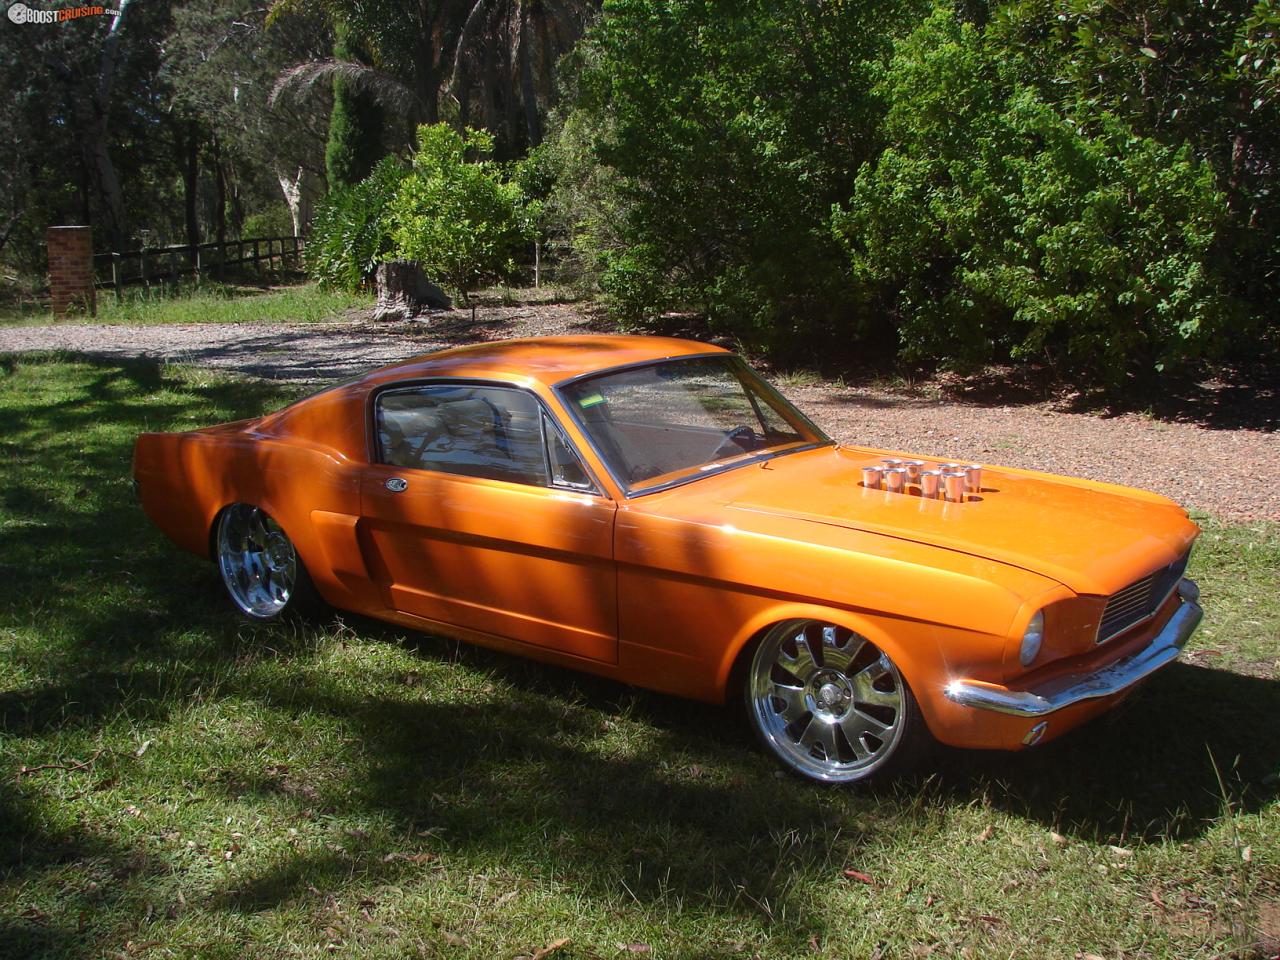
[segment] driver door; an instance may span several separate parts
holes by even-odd
[[[361,485],[363,545],[387,606],[400,612],[599,661],[617,662],[617,605],[613,537],[615,503],[599,493],[561,431],[531,392],[511,386],[452,381],[382,391],[374,400],[380,461],[365,468]]]

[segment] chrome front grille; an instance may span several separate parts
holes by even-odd
[[[1152,573],[1119,591],[1108,600],[1100,623],[1096,643],[1102,643],[1130,629],[1153,615],[1164,603],[1181,579],[1186,567],[1189,555],[1185,555],[1177,561]]]

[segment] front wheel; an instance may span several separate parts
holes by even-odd
[[[849,783],[899,772],[913,763],[930,740],[913,694],[890,657],[869,640],[846,628],[814,620],[793,620],[778,624],[763,637],[754,652],[745,681],[745,699],[749,722],[763,745],[789,771],[812,780],[831,783]]]
[[[244,503],[229,506],[219,515],[215,535],[216,559],[223,583],[234,606],[245,616],[256,621],[276,620],[287,614],[309,614],[318,607],[318,596],[292,542],[278,523],[260,508]]]

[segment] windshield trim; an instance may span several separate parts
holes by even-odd
[[[651,359],[608,367],[571,377],[554,384],[553,389],[560,404],[576,426],[594,455],[627,500],[650,495],[779,457],[835,445],[834,441],[765,379],[735,354],[718,351]],[[624,371],[663,364],[720,358],[729,366],[750,397],[749,386],[757,387],[769,398],[778,402],[818,439],[812,441],[789,444],[780,449],[765,450],[693,468],[691,473],[648,485],[631,485],[620,478],[598,444],[593,434],[566,393],[567,388],[581,381],[614,374]]]

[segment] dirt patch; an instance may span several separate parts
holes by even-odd
[[[1262,960],[1275,960],[1280,957],[1280,901],[1272,899],[1264,899],[1259,910],[1258,933],[1260,938],[1257,947],[1258,953]]]
[[[953,383],[937,380],[902,388],[781,378],[780,388],[836,440],[926,456],[1028,468],[1131,485],[1166,494],[1186,506],[1224,520],[1280,519],[1280,487],[1270,475],[1280,461],[1280,435],[1266,428],[1233,429],[1132,414],[1103,416],[1062,410],[1060,401],[1019,398],[1020,402],[998,402],[1002,395],[987,389],[967,395]],[[117,358],[146,356],[225,369],[272,379],[323,382],[445,347],[491,339],[611,331],[612,327],[591,312],[567,303],[480,307],[475,313],[458,309],[420,322],[373,323],[367,311],[350,313],[337,322],[305,325],[60,326],[0,328],[0,352],[63,350]]]

